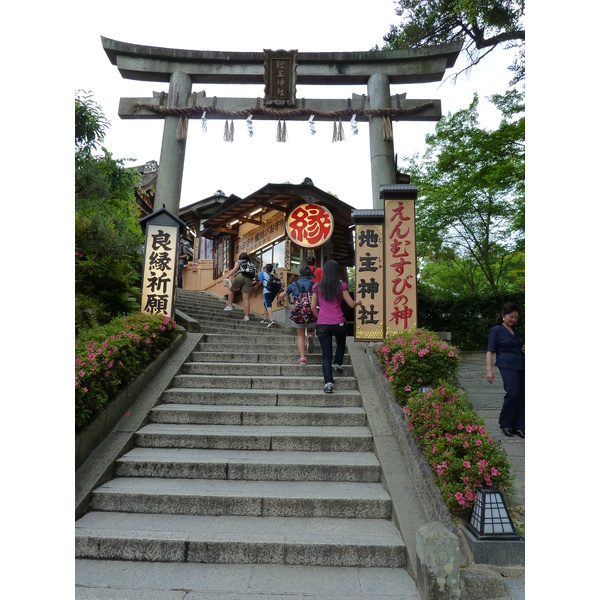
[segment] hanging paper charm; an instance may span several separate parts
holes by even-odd
[[[285,119],[283,122],[280,120],[278,121],[277,132],[277,138],[276,138],[278,142],[286,142],[287,140],[287,131]]]

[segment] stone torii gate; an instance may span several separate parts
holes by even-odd
[[[231,52],[199,51],[153,47],[126,43],[102,37],[102,44],[112,64],[116,65],[124,78],[145,81],[169,82],[169,93],[155,93],[152,98],[120,98],[119,116],[124,119],[161,118],[165,121],[155,196],[155,211],[165,208],[174,215],[178,216],[184,164],[187,118],[226,119],[245,119],[251,115],[253,120],[308,120],[312,114],[319,120],[369,122],[370,153],[374,210],[383,208],[383,201],[380,197],[380,185],[396,184],[396,171],[390,121],[438,121],[442,116],[440,100],[409,100],[405,94],[391,96],[390,85],[440,81],[447,69],[453,66],[462,47],[462,41],[454,43],[409,50],[356,52],[304,53],[295,51]],[[367,85],[368,95],[353,94],[352,99],[296,99],[296,83],[307,85]],[[192,92],[192,84],[265,84],[265,98],[207,98],[205,92]]]

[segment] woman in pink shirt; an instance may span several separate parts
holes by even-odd
[[[343,314],[342,305],[342,299],[352,308],[362,304],[362,300],[354,301],[350,296],[347,283],[340,281],[340,272],[338,262],[329,259],[323,267],[323,276],[320,282],[313,287],[311,307],[312,311],[317,317],[317,335],[319,339],[322,351],[322,368],[325,382],[324,393],[333,393],[333,374],[343,374],[342,364],[345,351],[345,344],[347,333],[347,325]],[[335,355],[333,359],[333,336],[336,340],[336,347]]]

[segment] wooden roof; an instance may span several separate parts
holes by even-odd
[[[351,225],[351,215],[352,207],[313,185],[309,178],[301,184],[269,184],[243,199],[231,195],[223,204],[220,210],[205,222],[202,237],[215,238],[225,234],[239,235],[239,224],[248,223],[258,226],[262,224],[264,215],[273,210],[283,212],[286,216],[297,206],[303,204],[321,204],[333,214],[334,230],[330,240],[332,251],[331,257],[343,266],[353,265],[354,261],[354,252]],[[263,212],[251,215],[255,210],[263,208]],[[232,224],[236,219],[240,223]]]

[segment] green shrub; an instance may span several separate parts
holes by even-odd
[[[512,481],[510,466],[506,458],[499,450],[486,430],[484,421],[471,408],[464,395],[457,395],[453,387],[442,385],[432,390],[419,394],[413,394],[404,408],[405,417],[426,460],[433,470],[435,481],[441,491],[442,497],[451,512],[458,515],[469,514],[476,498],[477,487],[492,486],[502,489],[507,489]]]
[[[171,318],[160,315],[151,315],[147,313],[135,313],[125,316],[116,318],[106,325],[92,328],[82,331],[75,345],[75,422],[76,430],[83,428],[100,412],[104,409],[107,403],[118,395],[122,389],[135,380],[145,367],[173,342],[177,334],[175,321]]]
[[[496,326],[496,318],[506,302],[516,302],[521,309],[518,326],[521,337],[525,340],[525,291],[513,292],[500,291],[493,293],[443,295],[423,285],[417,289],[418,326],[433,331],[447,331],[451,333],[453,343],[463,351],[486,350],[490,327]]]
[[[452,513],[459,516],[468,514],[476,498],[477,487],[494,486],[505,490],[511,485],[512,477],[509,463],[487,432],[484,421],[475,413],[464,394],[459,395],[450,383],[455,379],[459,364],[459,353],[457,348],[436,338],[433,332],[421,329],[413,329],[405,332],[390,335],[377,350],[378,359],[384,370],[384,377],[390,382],[395,398],[402,406],[407,423],[425,459],[433,470],[435,482],[440,489],[442,498]],[[430,388],[420,393],[418,388]]]
[[[377,350],[378,359],[384,370],[384,376],[390,383],[396,398],[401,405],[405,405],[410,395],[421,387],[434,387],[441,381],[452,381],[457,371],[459,363],[459,354],[457,348],[436,337],[435,333],[424,329],[413,329],[403,332],[390,334]]]

